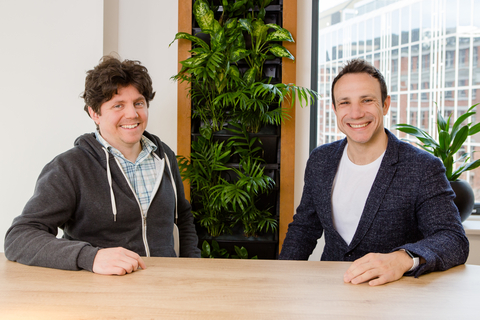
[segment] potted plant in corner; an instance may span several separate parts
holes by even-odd
[[[316,97],[316,93],[306,88],[282,83],[279,68],[283,57],[294,60],[293,55],[282,45],[282,41],[294,41],[290,32],[272,21],[273,11],[270,0],[226,0],[218,1],[196,0],[193,5],[193,14],[197,25],[191,34],[183,32],[177,33],[174,40],[185,39],[192,42],[191,57],[183,61],[181,71],[171,78],[189,84],[188,93],[192,103],[192,142],[190,155],[179,155],[178,160],[183,179],[190,181],[192,209],[197,227],[208,232],[209,241],[233,233],[258,244],[262,234],[275,234],[278,242],[278,201],[274,194],[278,192],[279,153],[280,125],[291,118],[282,102],[298,100],[302,106],[311,102]],[[274,148],[267,146],[267,141],[273,141]]]
[[[462,222],[466,220],[472,212],[475,200],[472,188],[466,181],[459,178],[463,172],[475,169],[480,166],[480,159],[470,163],[471,153],[457,154],[468,137],[480,132],[480,123],[472,125],[471,121],[462,127],[462,123],[475,114],[477,113],[472,110],[479,104],[475,104],[468,109],[466,113],[462,115],[451,125],[451,114],[446,120],[438,109],[437,113],[437,123],[438,141],[425,131],[412,125],[406,124],[398,124],[393,128],[416,137],[421,143],[417,143],[421,148],[441,159],[446,169],[446,175],[456,195],[455,203],[460,213]]]

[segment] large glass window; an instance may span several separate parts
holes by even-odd
[[[358,0],[338,1],[332,0],[327,2],[321,1],[317,4],[319,20],[318,29],[312,31],[318,35],[318,43],[314,44],[318,57],[314,58],[316,62],[313,85],[321,95],[317,104],[313,111],[311,148],[343,138],[345,137],[337,128],[331,102],[331,83],[345,61],[354,58],[362,58],[374,64],[384,74],[392,100],[389,112],[385,119],[385,126],[390,129],[396,123],[408,123],[423,128],[436,138],[436,112],[439,107],[445,116],[451,115],[455,118],[464,113],[471,106],[480,102],[480,66],[479,62],[480,32],[480,0]],[[476,202],[480,204],[480,168],[463,174],[461,178],[467,180],[474,189]],[[469,137],[463,149],[473,153],[474,160],[480,159],[480,133]],[[480,105],[474,110],[478,113],[473,120],[477,123],[480,118]],[[343,17],[333,23],[332,16]],[[403,137],[403,133],[393,131],[398,136]]]

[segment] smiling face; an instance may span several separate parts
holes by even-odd
[[[127,159],[135,161],[141,150],[141,145],[140,141],[148,122],[148,111],[146,99],[134,86],[130,85],[126,87],[118,87],[117,93],[109,101],[105,102],[101,105],[99,114],[95,113],[90,106],[88,109],[90,116],[98,126],[101,135],[108,143],[121,152]]]
[[[390,96],[388,96],[382,105],[382,102],[380,86],[378,80],[366,73],[349,73],[342,76],[337,82],[334,88],[335,103],[336,107],[334,109],[337,119],[338,128],[347,136],[348,143],[353,146],[376,147],[382,148],[385,142],[386,136],[384,129],[383,116],[387,114],[390,103]]]

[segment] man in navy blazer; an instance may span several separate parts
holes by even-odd
[[[318,147],[311,154],[307,163],[303,195],[293,221],[290,225],[280,255],[280,259],[307,260],[323,233],[325,245],[321,260],[328,261],[354,261],[343,277],[345,282],[356,284],[368,281],[373,286],[397,280],[405,274],[417,277],[427,272],[447,269],[465,262],[468,256],[469,246],[457,209],[453,201],[455,195],[445,175],[445,168],[439,159],[424,151],[398,139],[384,127],[383,116],[387,114],[390,104],[384,79],[378,70],[363,60],[356,59],[348,62],[332,83],[332,99],[339,129],[346,135],[345,139]]]

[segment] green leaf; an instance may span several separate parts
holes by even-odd
[[[219,251],[220,249],[220,247],[217,241],[216,240],[212,240],[212,246],[214,250]]]
[[[265,8],[261,8],[258,13],[257,18],[263,20],[264,20],[266,13],[266,12]]]
[[[294,40],[291,34],[287,29],[281,28],[280,29],[270,33],[267,36],[266,41],[283,41],[294,42]]]
[[[395,129],[408,134],[418,137],[424,137],[428,135],[425,131],[414,126],[407,124],[398,124],[393,126],[393,129]]]
[[[207,60],[208,56],[209,55],[203,54],[201,55],[197,55],[189,58],[185,60],[180,62],[183,66],[190,68],[195,68],[201,65]]]
[[[448,175],[447,178],[450,181],[454,181],[458,179],[463,172],[475,169],[479,167],[480,165],[480,159],[479,159],[475,161],[459,167],[450,177]]]
[[[221,51],[225,50],[226,46],[226,42],[225,33],[223,28],[221,28],[216,32],[211,34],[211,46],[213,51]]]
[[[203,0],[198,0],[194,2],[193,13],[198,24],[203,32],[208,33],[213,33],[215,29],[214,25],[216,21],[217,22],[214,18],[214,14],[212,10],[211,11],[207,2]]]
[[[244,74],[243,78],[245,81],[247,85],[254,83],[258,70],[256,67],[251,67],[253,68],[248,69]]]
[[[400,131],[411,135],[414,136],[418,139],[425,145],[428,147],[434,148],[438,148],[439,144],[425,131],[421,129],[411,125],[407,124],[398,124],[393,126],[393,128]]]
[[[202,245],[202,257],[204,257],[203,255],[205,254],[205,257],[208,257],[210,256],[211,251],[209,243],[205,240],[204,241]]]
[[[465,165],[465,169],[464,171],[472,170],[477,168],[480,167],[480,159],[479,159]]]
[[[208,139],[210,139],[213,133],[211,127],[202,126],[199,130],[201,135],[205,138]]]
[[[224,26],[226,33],[230,33],[234,31],[237,27],[237,19],[235,18],[231,18],[233,19],[228,19]]]
[[[294,56],[284,47],[278,44],[272,44],[272,45],[269,49],[269,51],[275,55],[276,57],[287,58],[292,59],[290,60],[295,60]]]
[[[256,19],[252,21],[252,24],[253,30],[251,34],[254,39],[252,39],[252,41],[257,42],[264,42],[266,38],[269,27],[261,20]]]
[[[168,45],[170,46],[176,40],[180,39],[184,39],[189,40],[205,49],[209,49],[209,47],[207,43],[201,39],[188,33],[182,32],[180,32],[176,34],[175,39]]]
[[[469,117],[475,114],[475,112],[469,112],[465,113],[459,117],[457,119],[454,124],[452,128],[452,130],[456,130],[456,128],[460,127],[460,126],[462,123],[464,121]]]
[[[235,63],[242,59],[244,59],[250,52],[249,50],[241,48],[240,48],[233,51],[232,52],[230,56],[230,61],[233,63]]]
[[[466,140],[467,139],[469,130],[467,126],[464,126],[459,130],[455,136],[454,140],[450,148],[450,154],[455,154],[462,146]]]
[[[448,152],[451,140],[450,134],[446,131],[441,131],[439,134],[439,147],[442,152],[446,153]]]
[[[242,259],[248,259],[248,253],[246,248],[242,246],[243,247],[239,248],[236,246],[235,245],[235,250],[237,253],[241,258]]]
[[[468,135],[470,136],[475,134],[479,132],[480,132],[480,123],[478,123],[473,126],[469,128],[469,130]]]
[[[237,66],[233,65],[231,66],[230,66],[228,71],[228,75],[232,76],[230,77],[239,78],[240,76],[240,72]]]
[[[242,9],[246,8],[245,7],[245,3],[248,1],[243,1],[239,0],[241,1],[236,1],[233,6],[232,11],[236,11]]]
[[[451,177],[453,169],[453,158],[452,156],[448,156],[443,162],[446,169],[446,176],[449,181],[451,181],[449,177]]]
[[[441,113],[440,108],[437,112],[437,125],[439,129],[439,131],[443,130],[444,131],[448,131],[447,127],[447,123]]]
[[[252,24],[251,19],[239,19],[238,21],[243,29],[247,31],[247,32],[251,34],[253,32],[253,28]]]

